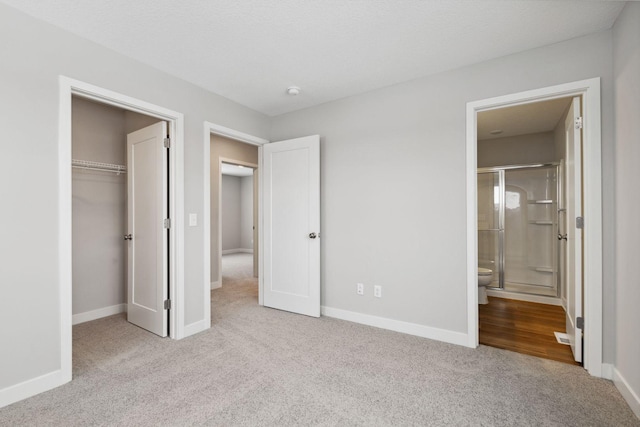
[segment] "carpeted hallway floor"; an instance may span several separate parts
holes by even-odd
[[[251,425],[288,426],[296,425],[433,426],[640,426],[640,421],[633,414],[611,382],[590,377],[582,368],[484,346],[475,350],[324,317],[315,319],[257,306],[257,280],[252,278],[247,255],[225,256],[223,288],[212,291],[212,329],[180,341],[159,338],[126,322],[122,314],[74,326],[74,380],[66,385],[0,410],[0,426],[94,426],[105,425],[132,426]]]

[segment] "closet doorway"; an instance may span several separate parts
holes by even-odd
[[[169,292],[169,223],[164,220],[169,219],[169,154],[166,141],[170,141],[167,122],[157,118],[80,97],[72,96],[72,256],[73,268],[72,303],[73,323],[75,324],[126,311],[128,321],[162,337],[169,335],[168,309],[165,305]]]

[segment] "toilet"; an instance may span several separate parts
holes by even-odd
[[[493,280],[493,272],[491,269],[483,268],[478,267],[478,304],[488,304],[488,299],[486,291],[486,286],[490,285]]]

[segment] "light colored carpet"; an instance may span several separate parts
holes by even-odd
[[[640,426],[638,421],[610,381],[590,377],[582,368],[483,346],[475,350],[329,318],[315,319],[257,306],[257,281],[252,277],[247,255],[225,256],[223,288],[212,291],[212,329],[180,341],[161,339],[126,322],[122,314],[74,326],[74,380],[68,384],[0,410],[0,426],[168,425],[173,426],[200,425],[260,425],[467,426]]]

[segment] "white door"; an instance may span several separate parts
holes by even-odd
[[[577,217],[582,217],[582,193],[581,136],[582,132],[581,126],[576,123],[581,114],[580,97],[574,97],[565,122],[566,148],[566,164],[565,173],[566,193],[565,197],[566,203],[566,233],[567,237],[566,244],[566,282],[567,290],[566,331],[570,341],[574,357],[577,362],[582,362],[582,330],[577,327],[577,319],[582,317],[582,229],[578,227]]]
[[[320,184],[319,135],[306,137],[263,145],[263,164],[262,168],[263,192],[263,219],[264,223],[263,240],[263,301],[265,306],[315,317],[320,317]]]
[[[164,307],[164,302],[168,297],[168,233],[164,226],[164,220],[167,216],[167,150],[164,146],[164,140],[167,135],[167,127],[165,122],[160,122],[130,134],[127,138],[128,228],[127,234],[128,244],[128,302],[127,313],[128,321],[163,337],[167,336],[167,311]]]

